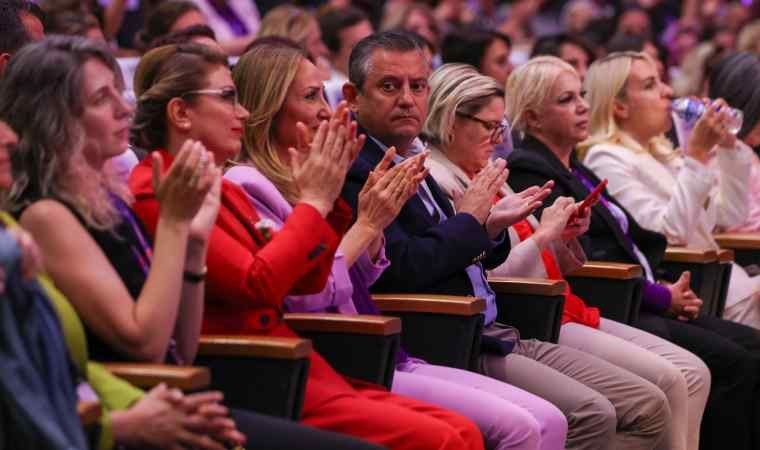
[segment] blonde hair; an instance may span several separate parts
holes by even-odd
[[[568,63],[554,56],[540,56],[531,59],[526,63],[511,73],[507,81],[505,99],[507,117],[513,129],[523,133],[530,132],[525,117],[528,111],[540,112],[547,99],[556,80],[562,72],[568,71],[577,75],[575,69]]]
[[[613,53],[593,63],[588,70],[584,82],[584,87],[590,111],[589,137],[577,146],[578,157],[582,159],[590,148],[597,144],[606,143],[621,145],[636,152],[648,152],[658,160],[665,161],[675,158],[675,152],[669,141],[663,136],[658,136],[652,139],[645,147],[641,145],[619,127],[614,116],[614,102],[618,99],[625,97],[627,83],[633,62],[637,60],[643,60],[655,65],[652,60],[646,53],[627,51]]]
[[[756,54],[758,53],[758,42],[760,42],[760,19],[751,22],[743,27],[738,36],[737,41],[737,51],[743,51],[752,52]]]
[[[308,59],[304,50],[295,44],[286,40],[277,38],[264,38],[256,41],[240,59],[233,70],[233,79],[238,90],[240,102],[251,113],[245,125],[242,151],[235,160],[240,163],[252,164],[275,185],[284,198],[293,205],[297,199],[299,194],[293,181],[290,167],[281,161],[275,143],[274,130],[274,121],[283,105],[289,89],[299,69],[301,61]]]
[[[440,67],[428,78],[431,91],[428,101],[428,115],[423,127],[423,134],[431,144],[444,151],[451,141],[450,133],[457,113],[476,114],[488,103],[493,96],[501,97],[505,94],[498,82],[492,78],[481,74],[473,67],[467,64],[451,63]]]
[[[384,31],[402,30],[406,29],[405,25],[409,17],[413,12],[418,11],[425,16],[431,25],[433,31],[439,41],[441,33],[438,21],[436,19],[433,11],[431,7],[425,3],[413,2],[400,5],[396,2],[386,2],[382,19],[379,30]],[[428,42],[428,44],[436,48],[439,46],[440,42]]]
[[[296,6],[285,4],[272,9],[264,16],[257,34],[257,38],[275,36],[289,39],[298,44],[303,46],[308,38],[309,24],[317,24],[315,17],[304,9]]]

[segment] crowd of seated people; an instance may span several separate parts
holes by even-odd
[[[668,22],[673,1],[651,6],[635,3],[611,12],[576,0],[557,12],[532,0],[517,0],[508,6],[387,2],[383,11],[362,2],[332,2],[319,6],[242,1],[90,2],[0,0],[0,359],[0,449],[174,449],[609,450],[757,449],[760,445],[760,169],[760,58],[750,51],[717,53],[705,71],[704,97],[690,100],[704,112],[688,118],[672,113],[673,92],[666,80],[680,77],[677,54],[690,51],[681,37],[705,28],[710,12],[686,1],[679,23]],[[296,414],[280,418],[260,411],[256,396],[267,388],[222,365],[213,366],[210,386],[177,387],[120,372],[115,363],[128,363],[147,371],[205,366],[209,336],[295,342],[306,333],[291,317],[367,321],[381,317],[383,295],[423,300],[448,315],[456,302],[467,302],[477,320],[469,345],[476,350],[465,366],[429,360],[459,349],[439,348],[427,354],[411,336],[426,336],[423,347],[443,347],[429,322],[404,319],[385,371],[388,384],[356,377],[341,365],[367,338],[342,334],[343,349],[317,345],[305,354]],[[553,338],[534,339],[508,311],[498,280],[518,285],[527,319],[544,320],[546,296],[558,301]],[[635,290],[599,283],[598,293],[576,288],[572,278],[595,264],[610,271],[626,266]],[[726,7],[715,32],[740,29],[756,11]],[[635,310],[618,318],[606,306],[629,294]],[[672,263],[714,264],[713,280]],[[559,287],[553,294],[524,295],[532,282]],[[728,235],[740,241],[735,262],[720,247]],[[280,386],[292,381],[278,366],[262,364]],[[583,7],[587,17],[563,29],[570,11]],[[222,392],[215,379],[233,378],[235,390]],[[449,315],[445,323],[444,333],[460,333]],[[743,112],[740,129],[734,128],[735,110]]]

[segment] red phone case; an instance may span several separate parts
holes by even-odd
[[[608,179],[603,179],[589,194],[583,201],[577,210],[577,212],[571,216],[570,220],[574,219],[582,213],[587,209],[592,206],[598,202],[600,197],[608,182]]]

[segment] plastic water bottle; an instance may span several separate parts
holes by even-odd
[[[671,106],[672,110],[678,117],[682,119],[689,128],[692,128],[705,111],[706,106],[698,99],[686,97],[682,97],[673,101]],[[735,135],[741,130],[743,123],[743,111],[729,107],[730,117],[727,126],[729,132]]]

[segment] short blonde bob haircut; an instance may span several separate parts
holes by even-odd
[[[627,51],[611,53],[607,56],[596,61],[590,66],[584,81],[584,87],[590,110],[590,116],[589,137],[577,146],[579,157],[583,158],[592,146],[602,143],[610,143],[624,146],[634,151],[648,151],[657,159],[663,161],[670,159],[676,155],[671,143],[663,136],[659,136],[652,139],[645,148],[639,144],[619,127],[614,116],[614,104],[616,100],[625,98],[627,83],[633,63],[638,60],[645,61],[654,65],[654,61],[644,53]]]
[[[523,133],[531,133],[526,120],[527,111],[541,112],[555,82],[560,74],[567,71],[577,75],[575,69],[565,61],[553,56],[540,56],[531,59],[511,73],[506,84],[506,93],[505,97],[507,117],[513,129]]]
[[[472,66],[465,64],[453,63],[440,66],[429,78],[430,94],[428,101],[428,115],[423,127],[422,133],[429,143],[444,152],[452,139],[451,132],[457,112],[472,115],[477,114],[494,97],[502,97],[504,92],[499,83],[492,78],[481,74]]]
[[[290,166],[280,159],[275,142],[275,120],[284,103],[290,87],[297,74],[302,60],[308,59],[304,49],[293,42],[278,37],[271,37],[256,40],[239,60],[233,71],[233,77],[241,104],[251,113],[245,124],[242,150],[235,162],[253,165],[275,185],[284,198],[292,204],[296,201],[299,195],[293,181]]]

